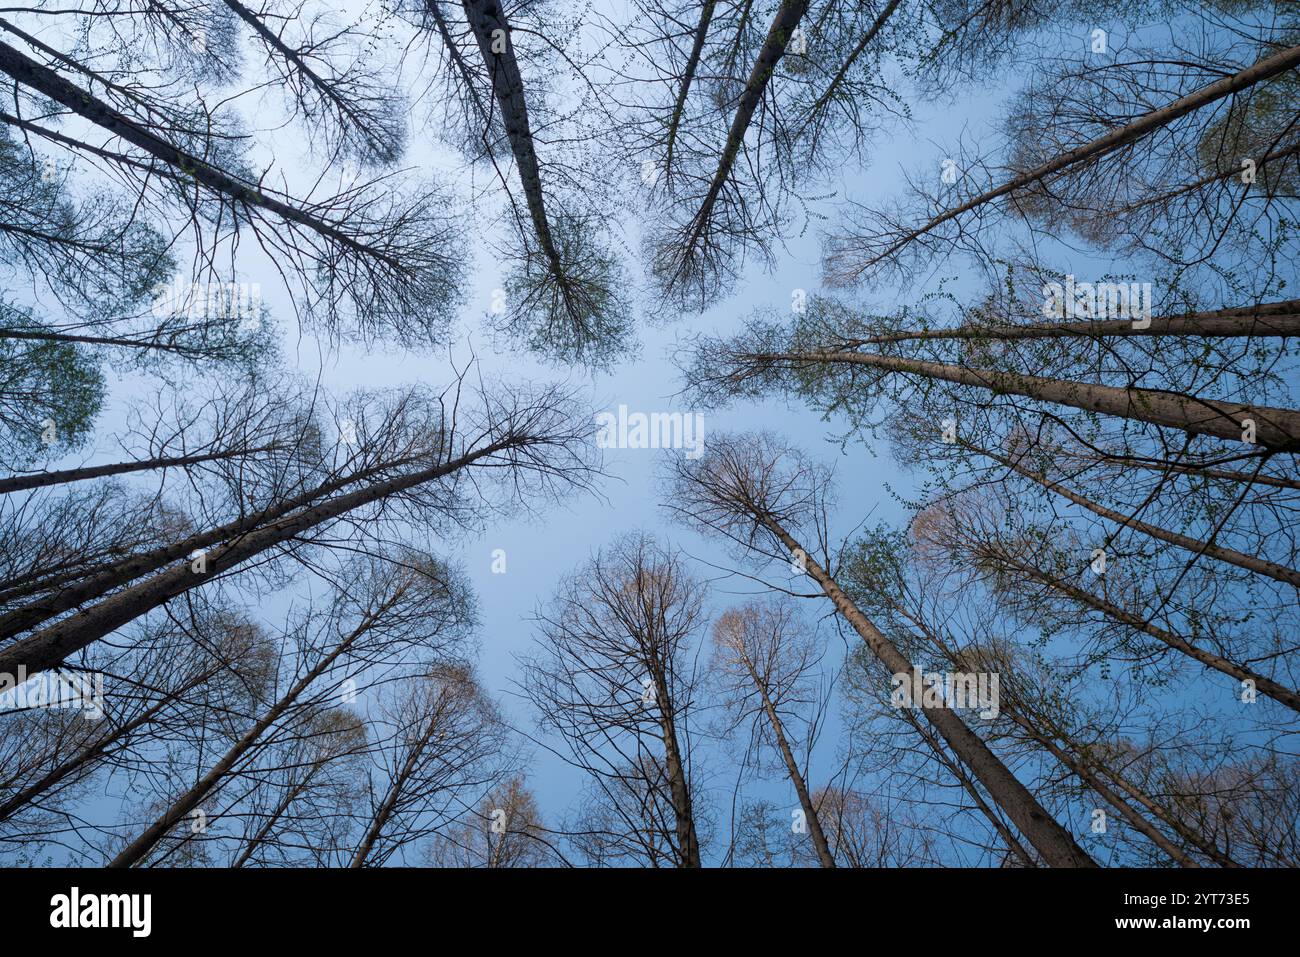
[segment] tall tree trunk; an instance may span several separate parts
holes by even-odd
[[[867,270],[943,224],[994,200],[1087,161],[1099,159],[1198,109],[1292,69],[1300,64],[1300,45],[1276,53],[1235,74],[1212,83],[1159,109],[1153,111],[1122,127],[1066,152],[1043,164],[936,216],[926,223],[909,231],[886,249],[837,273],[837,281],[854,282]]]
[[[929,726],[905,709],[903,716],[922,738],[940,763],[945,766],[971,798],[977,808],[991,824],[1010,852],[1015,857],[1027,868],[1037,867],[1038,863],[1016,836],[984,798],[977,785],[961,762],[953,759]]]
[[[981,784],[1048,864],[1054,867],[1096,867],[1095,863],[1073,838],[1039,803],[1033,795],[954,711],[942,706],[922,708],[925,716],[956,754],[971,770]],[[837,610],[862,638],[873,653],[893,674],[913,675],[917,670],[900,651],[857,607],[832,578],[781,525],[769,516],[760,513],[755,515],[792,553],[804,556],[806,570],[822,588]]]
[[[374,138],[368,116],[356,112],[350,99],[340,94],[330,82],[315,72],[298,51],[284,42],[280,35],[268,27],[261,17],[237,0],[223,0],[226,6],[251,28],[263,43],[309,83],[324,100],[328,102],[369,141],[379,153],[392,146]]]
[[[692,47],[685,65],[684,72],[669,120],[666,137],[664,167],[665,175],[671,175],[674,152],[678,133],[685,110],[686,102],[697,71],[711,22],[716,6],[716,0],[703,0],[700,17],[694,35]]]
[[[563,279],[565,271],[553,238],[546,210],[539,165],[535,150],[522,78],[515,56],[510,26],[499,0],[462,0],[464,12],[492,80],[494,93],[519,174],[531,220],[539,245],[557,279]],[[501,47],[501,52],[493,52],[494,43]]]
[[[142,338],[99,336],[20,329],[0,328],[0,339],[10,339],[49,342],[58,342],[149,350],[199,358],[208,358],[208,354],[198,347],[191,347],[163,338],[162,331]],[[59,238],[47,235],[39,237],[49,242],[61,242]],[[0,230],[7,230],[7,226],[0,224]],[[24,231],[24,236],[31,233]]]
[[[666,753],[666,772],[674,812],[676,841],[679,857],[679,866],[690,868],[701,868],[700,854],[693,813],[693,804],[686,777],[685,766],[672,714],[667,682],[661,665],[657,664],[652,668],[660,707],[660,725]]]
[[[693,229],[697,232],[707,224],[720,194],[730,175],[756,110],[792,35],[810,6],[810,0],[782,0],[741,95],[714,175],[699,209],[692,220]]]
[[[885,7],[865,33],[837,71],[825,90],[807,111],[807,118],[800,128],[800,135],[816,115],[832,98],[857,59],[873,40],[902,1],[903,0],[890,0]]]
[[[1096,452],[1090,460],[1094,462],[1106,461],[1119,463],[1127,467],[1159,472],[1184,474],[1196,477],[1233,482],[1248,485],[1258,485],[1295,490],[1300,490],[1300,480],[1296,480],[1268,474],[1248,473],[1170,462],[1145,461],[1133,458]]]
[[[231,450],[186,456],[157,458],[145,460],[38,473],[0,478],[0,494],[135,472],[188,466],[208,462],[255,455],[275,450],[275,446],[264,446],[259,448]]]
[[[290,787],[264,823],[249,840],[231,865],[231,868],[241,868],[248,862],[256,851],[266,840],[278,822],[305,788],[315,774],[318,766],[314,766],[307,769],[305,778],[300,782],[296,782]]]
[[[883,334],[849,342],[846,346],[876,345],[908,341],[951,340],[1027,340],[1057,338],[1133,337],[1177,336],[1182,337],[1223,338],[1238,337],[1287,338],[1300,336],[1300,300],[1288,300],[1248,307],[1234,307],[1179,316],[1151,317],[1149,325],[1135,327],[1133,318],[1039,323],[1019,325],[966,325],[949,329],[915,330]]]
[[[432,19],[449,57],[459,77],[466,96],[470,99],[483,127],[484,142],[489,144],[491,133],[492,118],[490,105],[484,102],[480,96],[477,82],[470,67],[456,43],[448,23],[440,7],[440,0],[426,0],[425,8]]]
[[[218,527],[188,537],[177,543],[129,556],[117,562],[75,575],[75,583],[41,599],[0,616],[0,640],[12,637],[78,605],[101,597],[114,589],[184,558],[193,552],[239,536],[284,517],[322,497],[374,476],[386,470],[419,462],[422,456],[412,456],[333,478],[299,495]]]
[[[1128,804],[1099,778],[1090,771],[1085,763],[1059,745],[1049,736],[1039,731],[1022,715],[1012,708],[1007,708],[1004,699],[1002,710],[1037,743],[1046,750],[1123,817],[1132,826],[1156,845],[1160,850],[1181,867],[1194,868],[1202,866],[1176,845],[1160,830]]]
[[[59,103],[83,118],[144,151],[171,168],[171,177],[178,180],[192,179],[212,191],[242,204],[267,210],[284,220],[306,228],[343,247],[363,255],[383,260],[397,270],[402,266],[389,255],[367,246],[343,232],[337,226],[293,205],[263,194],[254,183],[235,176],[169,143],[136,121],[118,112],[108,105],[7,44],[0,42],[0,70],[22,85]]]
[[[106,866],[113,867],[131,867],[140,862],[175,825],[183,820],[193,811],[240,759],[251,751],[265,732],[276,722],[312,683],[329,669],[383,614],[383,609],[370,614],[329,653],[310,669],[251,727],[235,743],[204,775]],[[395,601],[395,597],[385,603],[385,610]],[[398,589],[399,596],[404,589]]]
[[[882,355],[849,351],[811,351],[795,353],[741,353],[738,358],[761,363],[789,362],[797,365],[827,363],[855,364],[990,390],[997,394],[1017,395],[1075,408],[1137,420],[1197,434],[1208,435],[1238,443],[1242,442],[1246,418],[1255,421],[1257,444],[1273,451],[1300,452],[1300,412],[1288,409],[1247,405],[1143,388],[1125,388]]]
[[[764,712],[769,722],[780,753],[803,810],[808,828],[822,868],[833,868],[837,866],[821,825],[817,810],[811,799],[806,782],[787,740],[782,722],[770,698],[766,684],[760,677],[747,653],[741,650],[740,655],[751,678],[760,694]]]
[[[164,707],[169,703],[171,699],[165,699],[152,706],[133,719],[121,725],[70,760],[49,771],[37,781],[18,792],[0,804],[0,822],[8,819],[39,797],[72,775],[91,764],[117,743],[126,739],[133,731],[147,723]]]
[[[387,823],[391,820],[406,783],[414,773],[439,724],[442,712],[441,707],[430,718],[429,723],[407,756],[396,777],[392,779],[383,799],[355,852],[349,867],[354,870],[364,867]]]
[[[232,568],[327,521],[368,504],[450,474],[522,441],[500,440],[448,463],[387,480],[322,502],[247,533],[207,555],[208,573],[196,574],[188,562],[121,591],[87,609],[57,622],[0,651],[0,672],[16,673],[18,665],[25,665],[29,674],[46,670],[124,624],[207,581],[217,569]]]
[[[1300,588],[1300,571],[1206,541],[1195,539],[1140,520],[1104,506],[1064,487],[1060,483],[1039,475],[1019,462],[959,440],[961,446],[999,463],[1069,501],[1123,527],[1132,528],[1160,541],[1175,545],[1197,555],[1204,554],[1224,562]]]
[[[1057,579],[1035,566],[1017,559],[999,549],[983,551],[994,561],[1010,568],[1061,593],[1076,602],[1096,610],[1111,619],[1149,636],[1212,669],[1240,681],[1252,681],[1259,692],[1278,701],[1293,710],[1300,711],[1300,694],[1240,664],[1192,644],[1183,637],[1159,627],[1142,617],[1100,598],[1086,590]]]

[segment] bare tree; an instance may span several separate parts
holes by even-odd
[[[815,545],[827,553],[830,547],[824,540],[826,521],[826,476],[789,449],[761,437],[714,438],[710,452],[696,463],[680,462],[672,473],[672,510],[687,521],[717,533],[759,556],[798,566],[816,582],[841,615],[893,675],[912,676],[918,669],[844,592],[830,572],[790,532],[801,527],[823,539]],[[955,711],[944,704],[922,707],[926,719],[964,763],[1050,866],[1096,866],[1089,856]]]
[[[542,728],[562,738],[566,751],[562,756],[585,773],[608,838],[643,863],[699,868],[701,862],[692,761],[691,724],[695,709],[698,679],[691,653],[702,612],[703,589],[686,574],[681,558],[644,534],[631,534],[619,539],[561,584],[551,602],[537,613],[541,648],[523,659],[522,694],[532,702]]]
[[[808,786],[808,765],[817,735],[824,696],[813,679],[821,657],[790,604],[748,604],[720,615],[714,626],[714,666],[720,676],[733,729],[748,725],[749,752],[765,746],[776,751],[796,792],[803,814],[803,821],[822,867],[837,866]],[[803,748],[803,763],[796,757],[795,747]],[[799,734],[792,743],[791,734]]]

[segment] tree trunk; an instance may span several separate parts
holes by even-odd
[[[193,552],[239,536],[279,519],[325,495],[331,494],[386,470],[420,461],[417,455],[335,478],[295,497],[208,531],[193,535],[175,544],[133,555],[91,573],[89,577],[78,573],[76,583],[40,600],[0,616],[0,640],[17,635],[64,611],[101,597],[114,589],[181,559]]]
[[[402,265],[386,254],[380,253],[341,231],[336,225],[320,219],[297,207],[263,194],[254,183],[238,178],[167,142],[134,120],[116,111],[108,105],[7,44],[0,42],[0,70],[17,82],[59,103],[83,118],[144,151],[172,169],[171,177],[181,181],[190,178],[216,193],[243,204],[267,210],[284,220],[306,228],[352,251],[385,261],[395,269]]]
[[[1155,826],[1130,806],[1101,780],[1091,773],[1083,762],[1059,746],[1048,736],[1035,729],[1027,719],[1014,710],[1006,708],[1004,701],[1002,710],[1036,742],[1050,753],[1063,765],[1118,812],[1128,823],[1145,836],[1176,863],[1185,868],[1196,868],[1201,866],[1171,841]]]
[[[1095,863],[1066,830],[1048,814],[1032,794],[955,712],[945,707],[927,708],[922,710],[929,721],[1048,864],[1054,867],[1096,867]],[[874,654],[892,673],[911,675],[917,670],[898,649],[856,606],[835,581],[799,544],[785,529],[769,517],[760,515],[758,519],[794,554],[804,555],[807,573],[816,580],[838,611],[863,639]]]
[[[1255,421],[1257,444],[1273,451],[1300,452],[1300,411],[1264,406],[1251,406],[1143,388],[1124,388],[888,356],[850,351],[812,351],[799,353],[751,353],[740,357],[754,362],[789,362],[799,364],[833,363],[856,364],[991,390],[996,394],[1010,394],[1178,429],[1191,433],[1208,435],[1238,443],[1242,442],[1246,418]]]
[[[250,751],[269,727],[284,714],[297,698],[366,632],[382,614],[381,610],[371,614],[329,653],[303,675],[198,781],[170,806],[168,810],[116,856],[107,866],[116,868],[134,866],[142,860],[173,827],[193,811],[240,759]],[[391,607],[391,601],[384,606]]]
[[[1136,327],[1133,318],[1040,323],[1021,325],[965,325],[957,328],[907,331],[873,336],[845,344],[853,347],[909,341],[940,340],[1026,340],[1056,338],[1133,337],[1171,336],[1213,338],[1243,337],[1284,338],[1300,336],[1300,299],[1263,304],[1255,307],[1234,307],[1179,316],[1151,317],[1149,325]]]
[[[760,694],[763,708],[771,726],[780,753],[805,815],[806,820],[821,866],[825,868],[833,868],[837,866],[821,825],[820,820],[797,762],[788,743],[781,720],[770,699],[766,685],[760,678],[747,654],[741,652],[746,667]]]
[[[671,700],[662,667],[656,666],[653,671],[660,712],[660,724],[666,752],[666,771],[674,812],[676,839],[679,856],[679,867],[701,868],[699,847],[694,823],[691,797],[685,774],[685,768],[671,710]]]
[[[695,77],[716,5],[716,0],[703,0],[700,18],[694,34],[693,43],[669,120],[665,146],[664,170],[666,175],[671,175],[674,151],[678,132],[685,108],[687,98]]]
[[[1138,615],[1117,606],[1085,590],[1053,578],[1041,570],[1019,561],[999,550],[986,552],[995,561],[1009,567],[1114,620],[1151,637],[1207,666],[1238,681],[1252,681],[1258,691],[1294,710],[1300,711],[1300,694],[1237,663],[1194,645],[1180,636],[1157,626]]]
[[[1009,850],[1027,868],[1038,867],[1037,862],[1016,836],[981,795],[977,786],[963,765],[951,757],[929,727],[908,711],[904,711],[903,716],[928,745],[938,761],[948,769],[971,798],[974,804],[990,823]]]
[[[0,672],[16,673],[17,665],[25,665],[29,674],[48,669],[124,624],[203,583],[219,568],[232,568],[331,519],[368,504],[447,475],[518,443],[502,440],[440,466],[424,469],[335,497],[243,535],[208,556],[209,570],[205,575],[193,572],[188,562],[120,592],[79,613],[61,620],[0,651]]]
[[[0,805],[0,822],[5,821],[48,790],[94,761],[113,745],[129,736],[133,731],[145,724],[171,700],[167,699],[159,702],[81,752],[76,757],[53,769],[37,781],[14,795]]]
[[[927,223],[910,231],[883,251],[851,267],[837,279],[841,282],[854,282],[865,271],[941,225],[987,203],[1086,161],[1099,159],[1202,107],[1292,69],[1300,64],[1300,45],[1278,52],[1231,76],[1223,78],[1142,117],[1055,158],[933,218]]]
[[[1135,529],[1156,539],[1179,547],[1197,555],[1204,554],[1252,572],[1295,586],[1300,588],[1300,572],[1285,566],[1208,542],[1195,539],[1137,519],[1101,505],[1066,488],[1057,482],[1036,474],[1024,466],[1003,456],[960,442],[961,446],[999,463],[1069,501],[1121,526]]]
[[[251,449],[230,450],[196,455],[153,459],[23,475],[0,478],[0,494],[135,472],[188,466],[208,462],[254,455],[275,450],[270,446]]]
[[[711,217],[713,208],[731,172],[757,107],[794,31],[809,7],[811,0],[782,0],[739,100],[716,171],[699,209],[692,220],[695,231],[701,230]]]
[[[824,92],[808,110],[808,118],[800,128],[800,135],[819,111],[829,102],[857,59],[884,26],[886,22],[900,4],[902,0],[890,0],[887,5],[863,36],[831,80]]]
[[[464,12],[478,44],[481,55],[492,79],[493,89],[519,174],[530,216],[539,245],[557,278],[564,276],[564,269],[553,239],[546,211],[539,164],[535,150],[521,74],[515,58],[510,26],[498,0],[462,0]],[[493,52],[494,35],[498,30],[502,48],[500,53]]]

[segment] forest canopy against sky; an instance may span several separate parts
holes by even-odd
[[[1284,867],[1300,866],[1300,540],[1297,218],[1300,183],[1300,8],[1287,0],[636,0],[347,0],[41,0],[0,12],[0,860],[7,866]]]

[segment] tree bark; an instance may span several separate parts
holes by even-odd
[[[938,215],[925,224],[910,231],[883,251],[850,268],[841,281],[854,282],[865,271],[941,225],[987,203],[1086,161],[1101,158],[1198,109],[1300,65],[1300,45],[1274,54],[1231,76],[1223,78],[1115,130],[1060,155],[1041,165]]]
[[[421,460],[418,456],[401,459],[331,479],[302,494],[221,526],[190,536],[175,544],[132,555],[85,575],[81,572],[74,577],[75,583],[35,602],[0,616],[0,640],[12,637],[78,605],[101,597],[114,589],[185,557],[193,552],[236,537],[281,518],[317,499],[369,478],[385,470],[410,464]]]
[[[699,846],[693,816],[692,800],[687,784],[680,746],[670,704],[660,704],[660,725],[666,753],[666,772],[674,810],[675,830],[679,856],[679,866],[690,868],[701,868]],[[657,662],[653,672],[659,702],[670,702],[669,691],[662,667]]]
[[[684,72],[669,120],[666,138],[664,168],[666,174],[671,174],[674,151],[678,132],[690,89],[694,81],[716,5],[716,0],[703,0],[700,18],[695,31],[692,47],[685,66]]]
[[[1196,555],[1204,554],[1252,572],[1295,586],[1300,588],[1300,571],[1206,541],[1195,539],[1140,520],[1104,506],[1066,488],[1059,483],[1037,474],[1018,462],[961,441],[961,446],[999,463],[1069,501],[1123,527],[1132,528],[1160,541],[1175,545]]]
[[[206,557],[211,567],[207,574],[195,574],[188,562],[120,592],[79,613],[61,620],[0,651],[0,672],[16,673],[17,665],[25,665],[30,675],[47,669],[129,621],[202,584],[219,568],[232,568],[274,546],[290,540],[320,524],[352,510],[444,476],[516,444],[518,440],[501,440],[439,466],[417,471],[332,498],[243,535]]]
[[[1300,452],[1300,412],[1288,409],[1247,405],[1143,388],[1124,388],[1028,375],[852,351],[811,351],[798,353],[755,353],[739,355],[742,359],[758,362],[789,362],[799,364],[835,363],[858,364],[893,372],[911,374],[989,390],[997,394],[1018,395],[1052,403],[1127,418],[1240,443],[1244,432],[1243,420],[1255,421],[1257,444],[1272,451]]]
[[[1033,795],[955,712],[944,707],[925,707],[922,712],[956,754],[971,770],[992,798],[1006,813],[1050,867],[1093,867],[1098,866],[1066,830],[1048,814]],[[794,554],[804,555],[806,571],[822,588],[837,610],[863,639],[874,654],[892,673],[911,675],[917,670],[899,650],[857,607],[835,581],[787,531],[770,517],[758,515],[759,520]]]

